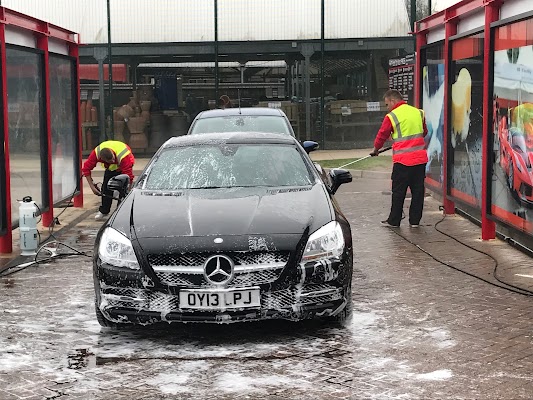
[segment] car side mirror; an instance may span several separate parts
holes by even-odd
[[[108,191],[109,190],[114,191],[118,191],[119,193],[119,198],[121,198],[125,197],[129,184],[130,180],[129,176],[125,174],[121,174],[111,178],[110,179],[107,184]]]
[[[330,177],[332,181],[332,185],[330,189],[332,195],[335,194],[339,187],[343,184],[347,183],[352,182],[352,176],[350,172],[346,170],[342,169],[332,169],[329,173]]]
[[[317,142],[313,141],[304,141],[303,143],[303,147],[307,154],[318,149],[319,148],[319,144]]]

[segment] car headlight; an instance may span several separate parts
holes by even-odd
[[[133,269],[138,269],[140,268],[130,240],[120,232],[112,228],[108,227],[104,231],[101,237],[99,245],[99,256],[102,262],[115,266]]]
[[[306,245],[302,258],[302,262],[315,261],[336,257],[340,257],[343,251],[345,243],[341,225],[336,221],[332,221],[319,229],[310,236]]]

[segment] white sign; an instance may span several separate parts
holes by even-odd
[[[503,63],[495,63],[494,68],[494,76],[513,81],[520,82],[533,83],[533,70],[531,67],[519,64]]]
[[[347,116],[352,114],[350,106],[342,106],[341,109],[341,115],[346,116]]]
[[[380,102],[367,102],[367,111],[371,112],[372,111],[380,111]]]
[[[269,102],[268,105],[269,108],[281,108],[281,102]]]

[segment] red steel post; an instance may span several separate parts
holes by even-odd
[[[13,249],[12,246],[12,231],[11,200],[10,177],[9,137],[8,108],[7,83],[6,53],[5,36],[5,24],[0,22],[0,53],[2,101],[3,107],[3,126],[2,126],[4,142],[4,162],[5,162],[3,174],[5,174],[5,182],[6,192],[4,195],[5,200],[6,222],[6,233],[0,237],[0,253],[11,253]],[[0,7],[0,21],[4,21],[4,9]]]
[[[80,92],[79,69],[79,49],[78,44],[70,43],[69,46],[69,55],[75,58],[76,91],[76,97],[72,100],[76,101],[77,116],[76,125],[77,123],[78,145],[78,164],[80,173],[81,173],[82,151],[82,136],[81,123],[80,100]],[[79,194],[74,197],[74,207],[83,207],[83,180],[78,175],[76,178],[79,185]]]
[[[427,44],[427,32],[423,31],[424,32],[416,32],[416,46],[415,69],[415,87],[416,89],[414,95],[415,103],[415,107],[422,108],[422,102],[420,98],[421,90],[419,89],[423,86],[421,85],[422,69],[422,65],[421,50],[423,46]]]
[[[450,128],[449,119],[449,100],[451,86],[450,81],[450,64],[451,66],[450,42],[449,38],[457,33],[457,24],[456,20],[450,20],[446,19],[445,24],[444,60],[444,102],[445,100],[444,109],[443,150],[443,202],[444,212],[447,214],[455,214],[455,205],[453,201],[448,198],[448,182],[449,178],[448,169],[448,154],[449,132]]]
[[[489,197],[488,191],[490,187],[489,182],[492,178],[489,168],[492,158],[488,153],[489,146],[489,142],[492,138],[492,134],[489,132],[493,125],[489,118],[492,106],[492,100],[490,97],[490,86],[493,82],[489,80],[490,76],[490,63],[491,59],[490,55],[493,47],[490,24],[499,19],[499,5],[495,2],[486,3],[485,9],[484,44],[484,66],[483,70],[484,77],[483,96],[484,100],[483,105],[483,116],[482,159],[482,195],[481,212],[482,216],[481,220],[482,236],[482,240],[487,240],[494,239],[496,235],[496,226],[493,220],[488,219]]]

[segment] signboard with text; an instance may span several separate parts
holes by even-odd
[[[367,102],[367,111],[371,112],[375,112],[375,111],[379,112],[381,110],[380,103],[381,102]]]
[[[410,54],[403,57],[400,57],[389,59],[389,68],[388,72],[389,82],[389,88],[397,90],[401,93],[405,101],[412,105],[414,104],[414,90],[415,68],[415,54]]]

